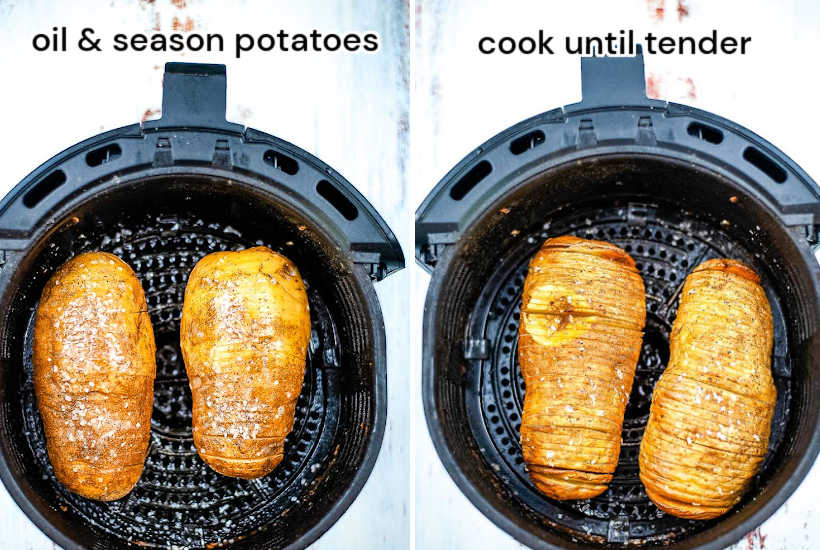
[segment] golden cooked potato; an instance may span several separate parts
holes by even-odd
[[[524,286],[519,333],[519,361],[526,388],[521,430],[523,456],[533,483],[545,495],[558,499],[581,499],[594,497],[606,490],[618,462],[623,418],[640,352],[645,316],[645,296],[644,285],[631,257],[621,249],[609,243],[566,236],[547,240],[531,262]]]
[[[640,448],[640,477],[649,496],[662,511],[682,518],[705,519],[717,517],[732,508],[744,494],[766,455],[776,395],[770,368],[773,334],[770,305],[754,271],[739,261],[714,258],[698,266],[686,279],[671,336],[669,365],[654,388],[648,424]]]
[[[129,493],[140,477],[148,448],[153,400],[153,383],[156,371],[154,338],[143,290],[133,270],[116,256],[100,251],[77,256],[59,268],[45,286],[36,314],[33,345],[33,377],[38,406],[44,425],[48,455],[58,480],[71,491],[85,497],[105,501],[118,499]]]
[[[296,402],[301,390],[311,329],[307,294],[298,270],[289,259],[263,246],[236,252],[219,252],[208,255],[198,262],[191,274],[186,287],[181,326],[181,345],[193,397],[193,434],[196,447],[203,460],[216,471],[224,475],[243,478],[256,478],[270,473],[283,458],[284,440],[293,427]]]

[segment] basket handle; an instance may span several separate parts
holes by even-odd
[[[664,107],[667,102],[658,100],[647,98],[643,53],[641,45],[637,45],[635,57],[600,57],[581,57],[582,101],[564,107],[565,112],[594,109],[600,107],[610,107],[614,105],[621,105],[626,107],[647,106]]]
[[[165,64],[163,86],[162,115],[161,119],[143,122],[143,129],[148,130],[163,128],[217,128],[241,133],[244,126],[226,121],[226,94],[227,82],[225,65],[170,62]]]

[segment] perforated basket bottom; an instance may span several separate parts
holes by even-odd
[[[28,441],[43,479],[47,479],[57,496],[58,506],[95,530],[143,547],[212,547],[238,539],[261,529],[305,498],[310,484],[322,474],[339,421],[340,400],[331,371],[322,368],[339,356],[336,327],[325,304],[306,279],[311,313],[312,333],[304,384],[297,404],[294,428],[286,440],[284,461],[269,475],[251,482],[218,475],[199,458],[193,443],[191,426],[192,412],[191,395],[179,345],[179,323],[187,277],[197,261],[210,252],[266,245],[287,255],[287,244],[248,240],[231,227],[195,219],[174,218],[170,220],[150,219],[128,226],[120,226],[108,235],[80,236],[73,253],[102,249],[121,257],[135,270],[145,290],[157,346],[157,366],[149,452],[141,478],[129,495],[113,503],[94,502],[70,493],[57,482],[46,452],[44,433],[33,392],[31,354],[33,315],[26,333],[23,390],[23,415]]]
[[[783,440],[790,401],[790,369],[783,312],[760,261],[721,230],[686,217],[685,213],[660,210],[652,205],[632,204],[628,206],[589,210],[545,224],[541,230],[522,238],[522,244],[500,265],[482,291],[470,320],[470,336],[486,339],[488,357],[474,360],[465,400],[470,423],[481,453],[504,486],[542,522],[578,541],[602,544],[668,542],[709,527],[713,522],[682,520],[661,512],[648,498],[638,477],[638,450],[648,416],[652,390],[667,364],[669,334],[676,312],[681,287],[688,273],[701,262],[718,256],[743,260],[760,272],[773,312],[775,332],[773,371],[778,394],[769,451],[762,472],[769,468],[774,451]],[[627,251],[634,259],[646,285],[647,317],[644,341],[624,421],[619,463],[609,489],[592,500],[556,501],[539,494],[527,475],[520,445],[520,426],[525,386],[519,369],[517,347],[521,297],[529,261],[547,238],[566,234],[612,242]]]

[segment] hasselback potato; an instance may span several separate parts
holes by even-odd
[[[265,247],[257,247],[237,252],[219,252],[208,255],[198,262],[191,274],[186,287],[181,324],[181,346],[193,397],[193,430],[194,442],[202,459],[215,470],[224,475],[243,478],[254,478],[269,474],[283,458],[284,440],[293,427],[296,402],[301,390],[311,329],[307,295],[303,281],[295,265],[287,258]]]
[[[618,462],[623,418],[640,352],[645,316],[645,296],[644,285],[631,257],[618,247],[609,243],[566,236],[547,240],[531,262],[524,286],[519,331],[519,362],[526,386],[521,432],[523,456],[533,483],[545,495],[558,499],[590,498],[605,491]]]
[[[722,515],[740,500],[766,455],[776,395],[770,368],[773,339],[772,317],[769,303],[754,271],[739,261],[714,258],[699,265],[686,279],[671,336],[669,365],[654,388],[649,420],[640,448],[640,476],[649,496],[661,510],[681,518],[706,519]]]
[[[153,404],[153,383],[156,371],[154,338],[143,290],[131,267],[115,256],[100,251],[79,255],[60,267],[46,284],[36,314],[33,343],[33,383],[46,438],[47,451],[57,479],[69,490],[84,497],[106,501],[121,498],[131,490],[141,475],[150,437],[150,422]]]

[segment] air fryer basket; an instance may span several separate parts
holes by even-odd
[[[307,546],[335,522],[359,492],[371,470],[381,444],[386,411],[384,325],[372,282],[403,266],[402,254],[390,230],[352,186],[315,158],[277,138],[225,122],[225,75],[223,66],[167,64],[161,121],[127,127],[92,138],[55,157],[18,185],[0,205],[0,247],[4,263],[0,277],[2,364],[0,371],[0,476],[24,512],[57,543],[66,548],[203,548],[207,547],[270,548]],[[157,370],[149,452],[141,480],[127,497],[112,503],[93,502],[68,492],[56,480],[45,450],[43,429],[32,388],[31,344],[33,317],[44,284],[57,267],[77,253],[100,249],[119,255],[134,268],[145,290],[157,345]],[[213,251],[239,249],[263,244],[288,256],[296,263],[308,287],[312,326],[305,381],[298,402],[294,429],[286,440],[284,461],[269,476],[249,481],[220,476],[198,458],[191,436],[191,396],[179,346],[179,321],[187,275],[200,258]]]
[[[446,176],[417,212],[417,258],[433,274],[425,307],[422,393],[429,430],[444,465],[461,489],[484,514],[519,540],[535,548],[574,548],[663,545],[678,548],[723,548],[760,524],[788,498],[812,465],[820,447],[820,337],[820,269],[811,249],[818,242],[819,190],[803,171],[767,142],[727,120],[692,108],[645,99],[642,58],[583,59],[583,102],[532,118],[496,136],[471,154]],[[565,234],[610,241],[625,249],[635,260],[647,288],[647,322],[641,356],[625,417],[619,463],[609,490],[594,499],[558,502],[537,493],[524,468],[519,435],[524,386],[517,359],[517,338],[522,288],[529,261],[546,238]],[[749,493],[730,513],[711,521],[682,520],[663,513],[649,500],[639,480],[637,457],[654,385],[667,364],[669,335],[684,278],[699,263],[713,257],[733,257],[747,262],[760,273],[773,310],[775,333],[772,366],[778,397],[767,458]]]

